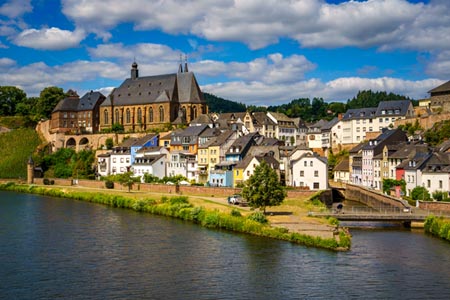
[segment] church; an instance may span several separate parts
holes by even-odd
[[[184,66],[180,63],[179,68],[177,73],[140,77],[137,62],[132,63],[130,78],[126,79],[120,86],[114,89],[104,102],[100,105],[100,130],[109,129],[112,125],[117,123],[123,125],[125,131],[144,131],[152,128],[156,128],[168,124],[178,125],[187,124],[200,115],[208,113],[207,105],[202,92],[193,73],[188,71],[188,66],[186,62]]]

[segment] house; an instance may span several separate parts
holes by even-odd
[[[432,154],[426,153],[416,153],[416,155],[412,158],[404,161],[396,168],[404,170],[404,177],[406,184],[406,195],[411,197],[411,191],[416,187],[422,185],[422,170],[425,166],[426,161],[432,156]]]
[[[431,90],[427,92],[430,93],[430,109],[433,111],[437,111],[450,112],[450,81],[448,81]]]
[[[103,154],[99,154],[97,157],[97,172],[98,176],[107,176],[111,174],[111,164],[110,153],[105,153]]]
[[[334,174],[334,182],[350,183],[350,172],[349,167],[350,167],[348,158],[344,158],[337,164],[333,170]]]
[[[99,130],[99,109],[105,98],[105,96],[99,92],[90,91],[80,98],[76,92],[72,90],[69,90],[66,97],[58,102],[52,112],[50,124],[50,132],[53,133],[75,132],[80,133],[97,133]]]
[[[232,187],[233,185],[233,170],[234,166],[239,162],[235,161],[222,161],[214,166],[214,169],[210,171],[208,184],[211,186]]]
[[[374,168],[373,159],[382,152],[385,145],[394,144],[408,141],[406,133],[399,129],[395,129],[393,130],[384,130],[376,139],[372,139],[365,143],[361,150],[362,155],[361,159],[362,183],[363,186],[372,188],[381,189],[381,182],[377,181],[374,181]]]
[[[134,161],[132,165],[131,170],[135,176],[141,176],[141,180],[143,183],[145,174],[150,174],[161,179],[166,176],[166,165],[167,157],[169,152],[166,148],[158,146],[151,146],[147,147],[143,147],[138,150],[135,155]]]
[[[209,128],[207,125],[203,125],[199,126],[190,126],[180,131],[175,131],[171,133],[170,151],[188,151],[193,154],[197,153],[199,142],[199,137],[203,132]]]
[[[289,118],[285,114],[281,113],[271,112],[267,112],[267,116],[275,123],[275,135],[274,137],[282,141],[284,141],[285,145],[290,146],[294,146],[298,143],[296,142],[297,134],[297,128],[293,119]]]
[[[247,180],[254,174],[256,167],[260,165],[262,161],[265,161],[271,169],[275,170],[280,178],[279,163],[272,155],[268,154],[263,156],[251,156],[249,155],[233,167],[233,178],[234,182],[233,186],[236,187],[242,184]]]
[[[430,158],[426,162],[422,170],[422,184],[429,192],[431,196],[433,193],[438,191],[442,192],[446,192],[449,197],[450,195],[450,153],[434,152]]]
[[[110,154],[110,174],[114,175],[118,174],[122,174],[131,171],[131,156],[130,147],[124,146],[118,146],[120,147],[115,147],[113,148],[111,153]]]
[[[259,140],[260,142],[263,138],[259,133],[255,132],[256,133],[251,133],[243,136],[236,139],[225,154],[225,160],[228,161],[239,161],[243,159],[246,155],[251,146],[256,145],[257,145]]]
[[[299,159],[290,162],[291,168],[291,173],[292,175],[290,185],[294,187],[298,187],[305,188],[311,190],[324,190],[328,188],[328,163],[326,158],[320,156],[315,153],[311,153],[307,152],[302,155]]]
[[[189,151],[181,150],[172,150],[168,153],[167,162],[167,176],[171,177],[179,175],[186,177],[189,181],[193,180],[198,182],[197,171],[197,164],[195,154],[190,153]]]
[[[254,130],[260,134],[266,137],[271,138],[275,138],[276,134],[276,124],[272,119],[268,117],[266,113],[262,112],[253,112],[252,114],[254,121]]]
[[[351,183],[358,185],[362,185],[362,149],[365,145],[364,143],[360,143],[354,147],[349,151],[350,179]]]
[[[156,134],[149,134],[137,139],[135,139],[135,142],[131,144],[130,149],[131,158],[131,162],[133,165],[137,151],[144,147],[155,147],[159,145],[158,137],[160,137]]]
[[[184,69],[180,63],[178,73],[139,77],[138,63],[134,62],[132,63],[130,78],[125,79],[121,85],[113,90],[104,102],[100,105],[100,129],[108,129],[114,124],[120,124],[124,127],[125,131],[144,131],[151,128],[161,127],[166,124],[175,122],[176,120],[188,123],[195,119],[201,114],[207,114],[207,105],[202,92],[193,73],[188,71],[188,67],[186,62]]]

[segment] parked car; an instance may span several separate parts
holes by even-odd
[[[238,204],[243,201],[242,195],[238,194],[234,194],[236,195],[229,196],[227,199],[229,204],[239,205]]]

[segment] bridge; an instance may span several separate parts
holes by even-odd
[[[410,227],[412,222],[424,222],[429,214],[425,212],[414,212],[410,210],[401,211],[397,209],[391,209],[387,210],[378,211],[372,210],[352,210],[346,211],[334,210],[320,213],[310,212],[308,216],[321,217],[332,217],[337,219],[340,221],[367,222],[386,222],[390,223],[395,222],[402,223],[406,227]]]

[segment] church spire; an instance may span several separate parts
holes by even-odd
[[[179,67],[178,72],[179,73],[183,73],[182,60],[182,54],[180,53]]]
[[[188,69],[187,59],[187,55],[185,55],[185,63],[184,72],[189,72]]]

